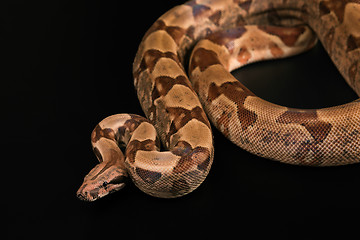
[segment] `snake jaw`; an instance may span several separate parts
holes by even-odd
[[[126,172],[122,169],[120,169],[116,166],[110,167],[104,171],[99,170],[101,164],[98,164],[84,179],[83,183],[78,190],[76,195],[80,200],[87,201],[94,201],[107,195],[110,193],[118,191],[125,187],[128,176]]]
[[[94,201],[107,195],[113,192],[115,192],[121,190],[126,185],[125,183],[111,184],[105,182],[104,181],[102,185],[100,182],[98,186],[90,185],[84,182],[77,192],[77,196],[80,200],[87,201]]]

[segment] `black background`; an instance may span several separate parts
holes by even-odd
[[[253,239],[262,237],[292,239],[323,239],[330,236],[345,239],[359,238],[360,166],[355,165],[332,168],[312,168],[287,165],[256,157],[235,146],[214,129],[215,145],[215,160],[208,178],[196,191],[184,197],[176,199],[159,199],[148,196],[131,184],[121,191],[93,203],[82,202],[74,195],[84,176],[96,163],[90,144],[90,134],[94,126],[105,117],[117,113],[134,113],[143,115],[133,87],[131,69],[134,56],[143,34],[159,16],[182,1],[94,1],[30,1],[12,0],[1,7],[3,41],[4,59],[1,97],[5,98],[2,118],[5,119],[2,149],[4,198],[7,202],[5,223],[9,239],[70,237],[74,239],[139,237],[168,238],[208,237],[235,238],[249,236]],[[253,64],[235,72],[236,77],[255,93],[267,100],[290,107],[309,108],[327,107],[348,102],[357,98],[342,78],[320,44],[311,51],[289,59]]]

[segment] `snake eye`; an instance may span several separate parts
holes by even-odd
[[[106,187],[108,184],[109,183],[105,181],[103,184],[103,187]]]

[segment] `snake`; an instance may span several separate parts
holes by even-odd
[[[342,105],[318,109],[299,109],[282,106],[261,99],[232,76],[231,71],[254,62],[288,57],[310,50],[319,39],[336,67],[350,87],[360,96],[360,0],[192,0],[173,8],[157,19],[145,34],[140,44],[133,63],[134,86],[146,118],[132,114],[118,114],[107,117],[96,126],[91,135],[92,147],[99,162],[86,176],[77,193],[79,200],[93,201],[123,188],[131,180],[142,191],[154,197],[165,198],[181,197],[195,190],[206,178],[213,162],[214,154],[212,127],[213,125],[231,141],[245,150],[261,157],[289,164],[307,166],[335,166],[360,163],[360,98]]]

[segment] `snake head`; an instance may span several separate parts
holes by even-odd
[[[89,174],[85,176],[83,183],[77,192],[77,196],[80,200],[89,201],[94,201],[107,195],[110,193],[117,191],[121,189],[126,185],[127,177],[128,176],[127,172],[120,168],[116,165],[112,165],[108,166],[109,164],[102,162],[92,169]]]

